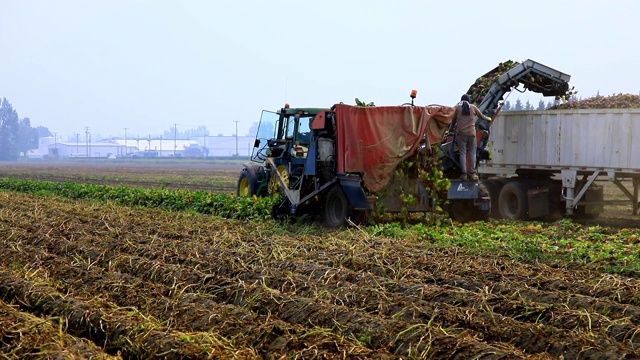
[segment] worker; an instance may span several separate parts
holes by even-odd
[[[465,180],[469,179],[468,172],[470,175],[470,179],[476,181],[479,179],[475,172],[476,166],[476,159],[477,145],[475,123],[475,115],[490,122],[493,119],[484,115],[475,105],[471,104],[469,95],[463,94],[459,103],[455,105],[454,117],[452,126],[453,132],[457,133],[456,142],[459,152],[460,165],[462,173],[460,179]],[[467,154],[470,154],[470,171],[467,165]]]

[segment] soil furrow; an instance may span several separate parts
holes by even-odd
[[[64,319],[59,317],[51,318],[41,318],[25,312],[20,311],[18,306],[11,306],[0,300],[0,353],[4,359],[46,358],[53,359],[98,359],[111,360],[122,359],[122,357],[109,355],[94,344],[84,339],[75,337],[60,330],[66,325]]]
[[[101,344],[108,353],[113,354],[121,352],[124,357],[133,358],[145,358],[161,356],[167,359],[183,359],[187,358],[198,359],[222,356],[234,357],[235,349],[226,349],[220,342],[209,335],[185,334],[162,331],[162,326],[137,313],[122,309],[111,308],[95,299],[91,300],[82,300],[60,294],[48,285],[30,281],[14,276],[4,268],[0,268],[0,298],[7,302],[17,303],[24,309],[37,315],[55,316],[64,317],[69,330],[75,336],[86,338],[97,344]]]
[[[189,332],[200,331],[213,332],[229,339],[235,348],[246,347],[254,348],[266,358],[280,357],[288,354],[310,358],[345,358],[344,354],[362,359],[374,357],[380,359],[385,358],[385,351],[381,350],[376,352],[319,328],[311,329],[289,324],[273,317],[261,316],[239,307],[215,303],[210,296],[189,292],[188,286],[182,289],[148,282],[127,274],[123,274],[93,265],[86,269],[78,264],[73,265],[73,254],[57,256],[40,252],[30,258],[28,254],[35,254],[33,247],[22,244],[22,252],[17,252],[7,248],[3,249],[5,262],[17,266],[23,265],[25,261],[32,267],[45,267],[48,276],[60,283],[60,288],[71,294],[89,295],[99,293],[106,299],[124,307],[134,307],[157,318],[172,328]],[[140,293],[146,294],[141,298]]]

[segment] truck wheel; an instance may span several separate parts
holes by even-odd
[[[350,213],[350,207],[348,201],[339,186],[334,186],[328,193],[325,200],[324,209],[324,220],[327,227],[332,228],[337,228],[346,224],[346,220]]]
[[[518,220],[524,220],[528,218],[528,208],[527,189],[525,184],[515,181],[511,181],[505,184],[500,193],[499,198],[499,207],[501,216],[505,219]]]
[[[245,168],[241,173],[238,180],[237,189],[237,196],[242,197],[250,197],[256,194],[258,184],[256,178],[248,171]]]

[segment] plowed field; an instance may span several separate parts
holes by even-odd
[[[594,267],[577,263],[531,263],[495,256],[477,256],[457,247],[435,248],[430,238],[393,239],[363,234],[358,229],[327,231],[311,226],[289,229],[269,223],[245,223],[200,215],[131,208],[5,192],[0,192],[0,356],[10,358],[249,358],[388,359],[403,358],[466,359],[640,359],[640,279],[603,273]]]

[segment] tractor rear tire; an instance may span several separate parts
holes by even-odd
[[[348,200],[339,186],[334,186],[327,194],[325,201],[323,212],[325,225],[330,228],[338,228],[344,226],[348,217],[349,217],[351,210]]]
[[[527,186],[521,182],[515,181],[511,181],[504,185],[504,186],[500,192],[499,201],[499,208],[502,218],[514,220],[526,220],[528,217],[528,209]]]
[[[237,189],[237,197],[249,197],[257,195],[257,190],[258,184],[257,180],[254,175],[250,172],[248,170],[244,169],[241,173],[238,180]]]

